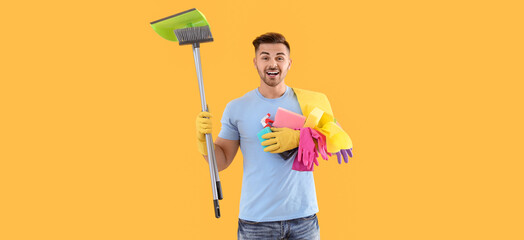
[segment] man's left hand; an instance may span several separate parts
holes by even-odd
[[[276,153],[281,153],[298,147],[300,139],[300,130],[295,130],[288,128],[271,128],[272,132],[262,135],[262,138],[267,139],[261,143],[264,146],[269,146],[264,149],[265,152]]]

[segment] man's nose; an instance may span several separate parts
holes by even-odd
[[[270,59],[269,65],[272,67],[276,67],[277,65],[277,61],[273,59],[271,61]]]

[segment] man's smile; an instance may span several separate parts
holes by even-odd
[[[281,71],[275,70],[268,70],[267,72],[266,70],[266,75],[267,75],[272,78],[276,77],[280,72]]]

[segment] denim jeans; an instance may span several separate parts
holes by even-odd
[[[307,217],[282,221],[264,222],[256,222],[239,219],[238,226],[238,240],[297,240],[316,240],[320,239],[319,225],[317,216],[315,214]]]

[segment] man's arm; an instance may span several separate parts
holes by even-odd
[[[217,166],[218,171],[221,171],[225,169],[231,164],[235,157],[239,147],[239,140],[230,140],[217,137],[215,143],[215,155]],[[205,157],[206,162],[208,162],[208,157],[207,155],[203,155],[204,159]]]

